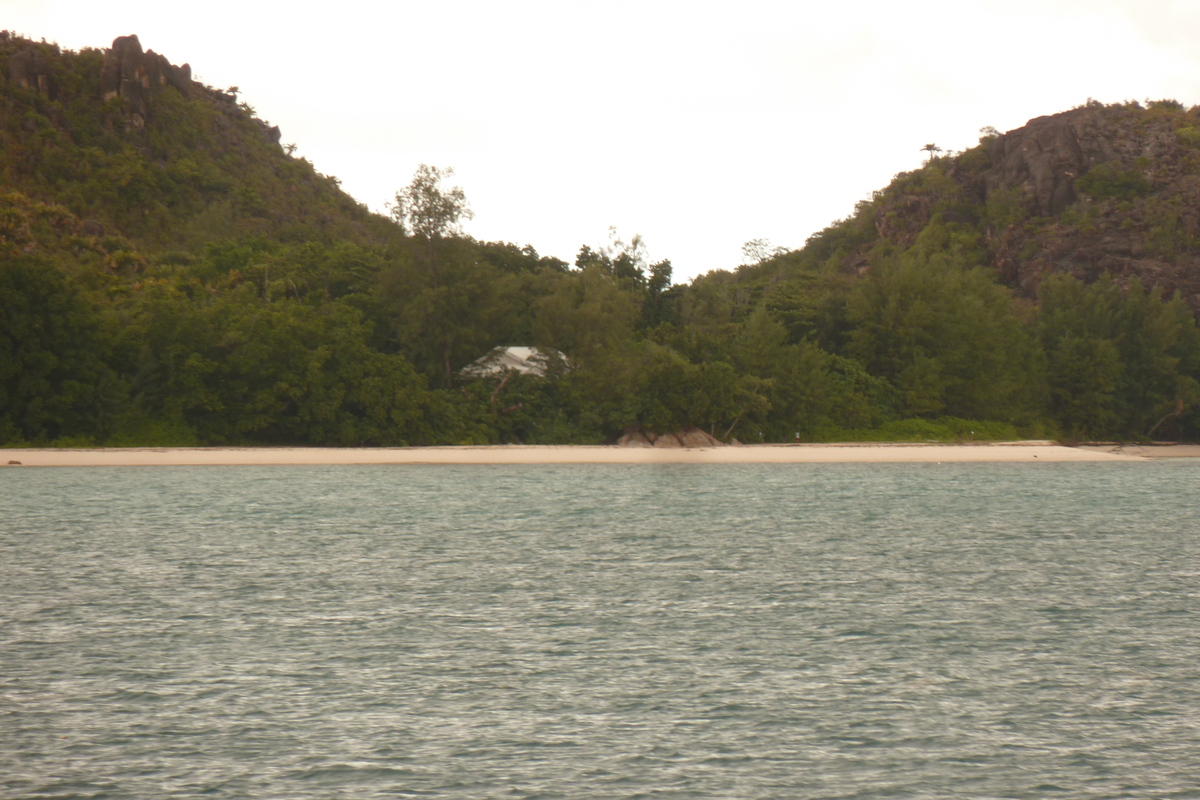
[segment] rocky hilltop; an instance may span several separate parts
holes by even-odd
[[[192,83],[190,65],[174,66],[165,57],[150,50],[144,51],[136,34],[115,38],[111,48],[104,51],[100,77],[100,100],[107,101],[118,98],[123,101],[134,127],[144,127],[153,98],[161,88],[169,85],[185,95]],[[17,86],[32,89],[51,102],[60,100],[61,50],[55,45],[41,45],[15,38],[7,31],[0,31],[0,45],[11,51],[7,60],[7,79]]]
[[[977,230],[984,238],[987,260],[1006,284],[1032,299],[1044,275],[1062,273],[1090,282],[1106,272],[1124,284],[1136,278],[1146,287],[1159,286],[1168,295],[1178,290],[1195,311],[1200,305],[1200,108],[1187,109],[1173,101],[1108,105],[1092,102],[1066,112],[1035,118],[1020,128],[1004,133],[987,130],[979,145],[965,152],[931,159],[924,169],[902,174],[842,226],[860,232],[858,244],[844,262],[846,269],[864,271],[870,251],[882,241],[908,248],[932,225]]]
[[[128,104],[131,118],[135,126],[143,126],[154,94],[162,87],[169,85],[185,95],[191,83],[191,65],[174,66],[164,57],[150,50],[144,52],[136,34],[115,39],[110,49],[106,51],[101,76],[101,90],[103,99],[107,101],[118,97]]]
[[[193,80],[189,64],[175,65],[167,57],[144,47],[136,34],[116,38],[109,48],[74,52],[0,31],[0,179],[4,186],[42,202],[61,204],[77,216],[127,236],[165,246],[194,245],[211,239],[255,233],[275,235],[302,227],[306,235],[337,236],[358,240],[387,236],[386,224],[340,190],[338,180],[316,173],[311,164],[280,144],[281,132],[238,99],[235,88],[221,90]]]

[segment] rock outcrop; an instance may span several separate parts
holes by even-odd
[[[1138,281],[1145,287],[1159,287],[1166,297],[1177,291],[1200,314],[1200,107],[1187,110],[1172,101],[1107,105],[1091,102],[1061,114],[1034,118],[1020,128],[983,137],[978,148],[932,161],[924,169],[898,175],[892,185],[878,194],[860,231],[872,231],[840,260],[844,272],[863,274],[871,267],[869,255],[882,239],[902,249],[911,247],[935,220],[982,233],[987,260],[1002,281],[1027,300],[1035,300],[1042,280],[1052,274],[1066,274],[1089,283],[1107,273],[1123,285]]]
[[[8,63],[8,77],[11,82],[20,86],[34,89],[51,100],[56,99],[56,86],[53,78],[50,59],[38,49],[32,47],[10,56]]]
[[[983,176],[987,192],[1012,187],[1021,187],[1032,201],[1036,213],[1049,216],[1059,215],[1080,197],[1075,181],[1099,164],[1112,164],[1124,169],[1135,169],[1139,158],[1157,164],[1180,161],[1184,148],[1170,125],[1157,124],[1128,109],[1089,104],[1063,113],[1035,118],[1019,128],[999,136],[988,149],[992,167]]]
[[[1032,120],[1023,127],[1000,136],[991,149],[992,168],[985,174],[985,185],[989,192],[1011,187],[1021,187],[1041,214],[1058,215],[1078,198],[1074,180],[1096,164],[1116,157],[1111,145],[1106,139],[1095,135],[1094,126],[1090,126],[1086,115],[1068,114],[1040,117]]]
[[[709,434],[694,426],[681,429],[673,433],[657,434],[642,431],[636,428],[632,428],[626,431],[617,441],[617,446],[630,447],[678,448],[695,448],[727,446]]]
[[[1021,190],[1031,216],[1025,221],[994,232],[989,242],[989,256],[1003,281],[1031,299],[1045,274],[1064,273],[1088,282],[1106,273],[1125,283],[1138,279],[1145,287],[1160,286],[1166,295],[1179,291],[1194,309],[1200,311],[1200,255],[1193,244],[1200,240],[1200,158],[1195,145],[1200,139],[1200,117],[1180,109],[1090,104],[1061,114],[1038,118],[999,137],[990,147],[991,166],[984,175],[984,201],[995,192]]]
[[[646,434],[639,430],[628,430],[617,441],[617,446],[628,447],[638,447],[649,448],[654,446],[653,442]]]
[[[143,52],[139,39],[135,34],[116,38],[106,52],[101,77],[101,89],[103,100],[108,100],[119,97],[126,103],[132,127],[142,128],[149,115],[152,98],[162,87],[171,86],[182,93],[187,93],[191,80],[191,70],[190,65],[174,66],[165,57],[150,50]]]
[[[705,447],[724,446],[724,444],[708,433],[696,427],[690,427],[677,431],[675,435],[684,447]]]

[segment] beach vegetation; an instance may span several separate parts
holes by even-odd
[[[571,264],[518,243],[477,241],[462,229],[471,214],[464,190],[447,185],[452,171],[422,165],[385,215],[371,213],[291,148],[230,89],[162,86],[139,125],[122,99],[101,98],[102,51],[64,52],[18,37],[0,43],[0,75],[21,48],[39,48],[54,65],[56,95],[0,79],[0,445],[388,445],[612,442],[627,429],[666,432],[694,425],[718,438],[744,441],[987,441],[1029,436],[1086,439],[1200,438],[1200,335],[1182,277],[1200,255],[1191,195],[1160,190],[1174,167],[1143,159],[1097,164],[1074,181],[1081,196],[1052,213],[1028,185],[986,185],[993,150],[1007,134],[985,129],[979,147],[950,155],[928,144],[926,164],[900,176],[794,251],[750,240],[742,263],[677,284],[671,260],[650,261],[641,237],[610,234],[581,246]],[[1174,104],[1086,108],[1076,111],[1163,129],[1185,159],[1194,157],[1194,117]],[[462,369],[497,346],[550,347],[566,356],[544,375],[469,376]],[[1141,275],[1111,273],[1131,255],[1154,261]],[[1123,246],[1121,258],[1083,260],[1109,239]]]

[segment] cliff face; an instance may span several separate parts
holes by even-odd
[[[1059,272],[1090,282],[1106,272],[1125,284],[1135,279],[1170,294],[1179,291],[1193,309],[1200,311],[1200,109],[1187,110],[1170,100],[1143,106],[1135,103],[1110,106],[1093,103],[1059,114],[1036,118],[1016,130],[985,135],[979,146],[955,155],[932,159],[923,169],[903,174],[842,225],[871,231],[842,262],[849,271],[865,272],[872,249],[883,243],[910,248],[932,224],[980,235],[987,260],[1005,283],[1032,299],[1043,277]]]
[[[1079,197],[1073,181],[1096,164],[1116,160],[1118,156],[1111,133],[1092,109],[1082,108],[1064,114],[1035,118],[1023,127],[1002,135],[988,148],[992,166],[983,174],[985,193],[1019,186],[1026,194],[1033,208],[1045,215],[1058,215]]]
[[[1200,310],[1200,136],[1200,114],[1165,104],[1145,109],[1133,106],[1110,107],[1088,106],[1055,116],[1039,118],[1001,137],[991,146],[991,168],[985,173],[986,199],[1017,189],[1022,193],[1030,216],[993,232],[992,261],[1006,281],[1030,295],[1044,274],[1059,272],[1090,281],[1107,272],[1124,282],[1139,279],[1144,285],[1161,287],[1167,295],[1178,291],[1195,310]]]
[[[8,60],[8,79],[14,84],[23,88],[30,88],[53,100],[57,93],[51,66],[51,60],[44,52],[32,47],[17,51]],[[10,39],[6,30],[0,36],[0,42],[7,43]]]

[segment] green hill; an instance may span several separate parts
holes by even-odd
[[[974,149],[929,158],[792,253],[761,252],[759,262],[672,286],[670,262],[647,264],[637,239],[598,251],[583,246],[573,266],[512,244],[480,242],[455,233],[451,218],[437,216],[456,195],[427,170],[392,219],[372,213],[280,143],[280,133],[228,90],[210,88],[128,36],[104,50],[63,51],[53,45],[0,35],[0,444],[393,444],[611,441],[631,427],[660,432],[692,425],[741,441],[998,438],[1022,435],[1092,438],[1198,437],[1200,342],[1193,315],[1200,306],[1200,116],[1171,101],[1113,106],[1092,103],[1003,134],[988,130]],[[560,349],[569,359],[544,377],[464,378],[458,370],[501,344]]]
[[[150,249],[191,248],[216,238],[258,235],[284,240],[342,239],[361,242],[386,240],[389,226],[339,190],[337,179],[319,174],[306,160],[290,158],[279,143],[279,130],[260,120],[233,92],[214,89],[190,79],[190,69],[174,67],[163,57],[141,48],[136,36],[118,38],[109,51],[62,52],[55,46],[14,39],[0,42],[0,73],[5,75],[0,174],[5,186],[42,201],[64,205],[78,218],[94,220],[107,230],[116,230]]]

